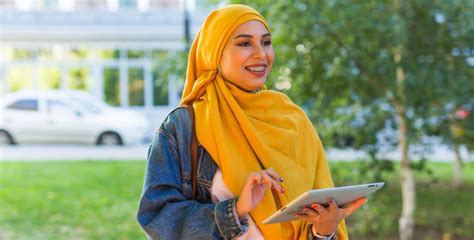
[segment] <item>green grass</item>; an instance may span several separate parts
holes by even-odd
[[[135,216],[145,168],[145,162],[120,162],[82,161],[78,162],[0,162],[0,233],[5,237],[0,239],[144,239],[144,236],[135,220]]]
[[[0,239],[146,239],[136,220],[135,216],[141,190],[143,175],[146,165],[144,161],[80,161],[68,162],[0,162]],[[464,164],[463,168],[464,186],[457,190],[451,187],[452,165],[443,163],[429,163],[427,167],[434,171],[432,175],[416,173],[417,184],[416,239],[440,239],[449,235],[453,239],[473,239],[474,232],[474,163]],[[365,206],[348,219],[348,226],[352,239],[398,239],[398,220],[401,209],[401,201],[398,172],[384,174],[383,178],[387,183],[386,187],[372,196]],[[354,184],[365,180],[365,175],[359,171],[360,163],[335,162],[330,164],[336,185]]]

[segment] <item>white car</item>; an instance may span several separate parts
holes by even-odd
[[[91,94],[82,91],[68,90],[42,90],[36,91],[28,90],[8,94],[1,98],[0,105],[0,144],[7,144],[39,142],[44,143],[86,143],[104,145],[117,145],[138,143],[148,139],[149,125],[145,117],[137,112],[129,110],[111,107]]]

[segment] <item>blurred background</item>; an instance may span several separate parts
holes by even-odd
[[[352,239],[474,239],[474,112],[474,2],[470,0],[443,1],[439,0],[294,1],[284,0],[267,1],[167,0],[0,0],[0,239],[146,239],[135,220],[149,142],[169,111],[178,105],[184,83],[188,49],[201,24],[212,9],[231,3],[242,3],[254,7],[268,20],[276,58],[267,86],[290,96],[310,117],[325,145],[334,180],[338,186],[385,180],[387,186],[372,197],[367,205],[347,220]]]

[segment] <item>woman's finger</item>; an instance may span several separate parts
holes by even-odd
[[[310,208],[304,208],[303,211],[304,213],[313,218],[319,219],[319,215],[320,216],[314,209]]]
[[[338,207],[338,206],[335,200],[333,199],[329,199],[328,203],[329,207],[329,210],[332,211],[337,211]]]
[[[263,170],[266,171],[275,181],[279,182],[283,182],[283,179],[272,169],[274,168],[270,168]]]
[[[311,208],[312,208],[320,215],[324,215],[328,214],[328,212],[326,208],[321,205],[317,203],[313,203],[311,206]]]
[[[251,173],[248,180],[247,179],[247,184],[249,184],[252,189],[256,185],[262,188],[263,187],[262,184],[263,179],[260,173],[256,172],[252,172],[254,173]]]
[[[276,181],[271,178],[269,174],[265,171],[261,171],[260,174],[261,174],[263,178],[263,182],[267,184],[269,187],[270,188],[274,188],[280,192],[283,193],[284,191],[283,187],[280,186]]]
[[[367,200],[366,196],[344,206],[342,209],[344,213],[344,217],[346,217],[350,215],[358,209],[367,202],[368,198]]]

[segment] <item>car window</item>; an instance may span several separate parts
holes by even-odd
[[[38,100],[36,99],[20,99],[22,100],[18,100],[10,104],[5,108],[9,109],[19,110],[32,111],[38,111]]]
[[[70,100],[75,104],[79,106],[83,111],[93,113],[101,113],[102,111],[99,105],[95,104],[96,103],[92,101],[88,101],[88,99],[84,98],[83,99],[75,97],[71,97]]]
[[[74,114],[74,110],[73,107],[66,103],[61,101],[55,100],[49,100],[48,99],[47,104],[48,113],[61,114]]]

